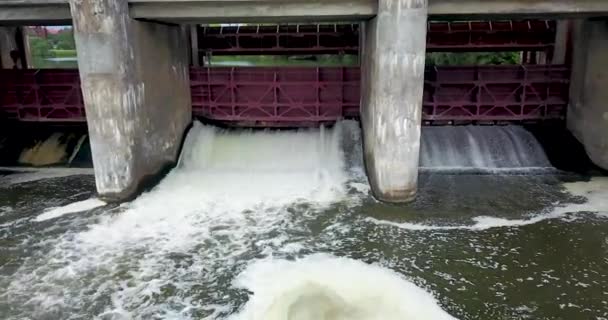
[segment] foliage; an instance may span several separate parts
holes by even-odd
[[[211,65],[220,66],[357,66],[359,63],[357,55],[307,55],[293,56],[271,55],[260,55],[240,56],[213,56],[211,59]],[[466,52],[462,53],[440,52],[428,53],[426,59],[427,65],[488,65],[519,64],[521,59],[519,52]]]
[[[234,56],[213,56],[211,59],[211,66],[329,66],[354,66],[358,65],[358,57],[355,55],[344,54],[346,55],[300,55],[296,56],[276,55],[256,55],[242,56],[238,55]]]
[[[432,53],[427,53],[426,60],[427,65],[491,65],[514,64],[518,64],[521,62],[520,53],[516,52],[461,52],[457,53],[451,52],[436,52]]]
[[[64,28],[59,33],[55,34],[48,34],[48,40],[55,49],[66,50],[75,50],[75,44],[73,32],[72,28]]]
[[[76,57],[76,50],[74,49],[54,49],[50,50],[50,54],[51,53],[53,57],[61,58],[70,57]]]
[[[66,59],[76,57],[76,51],[72,28],[66,28],[55,34],[47,34],[46,38],[30,35],[28,37],[31,53],[32,61],[29,63],[35,68],[51,68],[55,67],[64,68],[76,68],[76,60]],[[56,58],[61,58],[58,60],[53,60]]]

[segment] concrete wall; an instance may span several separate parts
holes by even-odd
[[[574,22],[573,35],[573,55],[570,98],[568,113],[568,127],[575,136],[585,147],[586,152],[594,163],[604,169],[608,169],[608,19],[602,20],[579,20]]]
[[[186,32],[182,27],[135,21],[129,18],[127,2],[119,0],[74,0],[70,2],[74,24],[79,66],[95,171],[97,189],[101,197],[111,201],[121,201],[135,196],[143,184],[176,161],[184,131],[191,121],[191,105],[189,87],[188,58],[188,42]]]
[[[412,200],[416,193],[418,170],[420,139],[426,41],[427,0],[379,0],[378,17],[371,20],[364,26],[361,116],[364,138],[364,154],[367,174],[374,194],[380,200],[391,202],[404,202]]]
[[[17,27],[0,27],[0,67],[8,69],[12,68],[14,64],[10,56],[10,51],[17,49],[16,35]]]

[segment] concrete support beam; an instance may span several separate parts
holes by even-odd
[[[361,118],[364,138],[364,154],[367,172],[374,195],[380,200],[391,202],[406,202],[412,200],[416,193],[418,174],[422,106],[426,44],[427,0],[379,0],[378,15],[364,26],[365,37],[363,47]]]
[[[571,20],[557,20],[557,26],[555,40],[555,46],[553,52],[552,60],[552,64],[565,64],[570,62],[571,47],[572,47],[570,30],[571,28]]]
[[[573,33],[573,59],[569,108],[567,117],[568,127],[577,138],[584,146],[587,153],[592,161],[597,165],[608,170],[608,89],[608,40],[608,20],[578,20],[574,22]]]
[[[2,0],[0,3],[0,24],[7,25],[69,25],[71,21],[70,9],[68,4],[68,0],[45,0],[35,1],[37,0],[24,1]]]
[[[70,4],[74,23],[79,69],[90,137],[97,189],[101,197],[111,201],[122,201],[135,196],[142,185],[176,162],[184,132],[191,121],[191,105],[189,87],[188,61],[189,49],[186,30],[180,27],[135,21],[129,18],[127,2],[120,0],[71,0]]]
[[[364,20],[375,16],[378,10],[378,0],[122,0],[129,3],[131,18],[186,23],[290,21],[296,22],[324,21]],[[435,19],[447,18],[462,19],[473,19],[498,17],[502,18],[533,17],[549,18],[554,17],[596,17],[608,14],[608,1],[604,0],[429,0],[428,13]],[[0,0],[0,24],[14,23],[37,24],[62,24],[69,23],[70,17],[67,0]]]
[[[190,35],[191,55],[191,62],[192,66],[199,67],[200,65],[199,51],[198,42],[198,38],[197,25],[195,24],[189,26]]]
[[[24,69],[28,68],[27,64],[30,60],[29,53],[30,55],[29,44],[27,41],[27,37],[24,33],[23,28],[17,27],[0,27],[0,68],[13,69],[13,68]],[[13,52],[16,51],[16,65],[14,59],[15,57],[11,56],[11,52]]]
[[[330,21],[363,20],[374,16],[376,12],[377,0],[246,0],[238,0],[234,1],[218,0],[179,1],[167,0],[130,0],[132,17],[186,23],[243,22],[290,21],[306,22],[311,21]]]
[[[538,17],[585,16],[599,16],[608,13],[608,1],[604,0],[429,0],[429,14],[436,17],[444,16],[449,17],[470,18],[483,16],[488,17],[502,17],[506,18],[527,16],[534,17]]]
[[[0,27],[0,68],[10,69],[14,67],[14,63],[9,53],[14,50],[18,50],[18,47],[16,39],[17,27]]]

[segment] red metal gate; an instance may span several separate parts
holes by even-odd
[[[569,69],[565,66],[539,65],[519,66],[489,66],[467,67],[436,67],[427,69],[425,80],[423,119],[427,121],[512,121],[558,119],[565,118],[568,103],[570,75]]]
[[[307,126],[336,120],[343,117],[357,117],[359,112],[360,88],[360,68],[279,68],[235,67],[231,68],[194,68],[190,71],[193,112],[195,116],[235,125],[258,126]],[[551,119],[563,119],[567,109],[570,73],[568,67],[559,65],[538,65],[528,66],[433,67],[426,70],[423,106],[423,121],[535,121]],[[77,70],[48,70],[0,70],[0,112],[3,118],[17,119],[23,121],[59,121],[63,122],[86,121]]]
[[[242,68],[203,68],[191,70],[191,86],[193,110],[195,115],[215,120],[245,125],[287,125],[333,121],[347,114],[354,115],[358,113],[359,99],[359,68]]]
[[[0,74],[0,112],[3,118],[14,118],[23,121],[55,121],[62,122],[85,121],[83,101],[81,92],[79,75],[77,70],[65,69],[16,70],[15,70],[1,69]]]
[[[203,26],[198,28],[198,47],[202,55],[208,54],[219,55],[276,54],[337,54],[346,53],[357,54],[359,49],[359,24],[292,24],[288,25]],[[556,22],[551,20],[530,20],[516,21],[507,20],[501,21],[428,22],[427,51],[544,51],[552,48],[555,42]]]

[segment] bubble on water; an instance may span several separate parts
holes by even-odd
[[[106,205],[106,203],[96,198],[92,198],[86,200],[75,202],[64,206],[52,208],[49,209],[35,218],[35,221],[39,222],[57,218],[67,214],[86,211],[94,209]]]
[[[608,218],[608,177],[595,177],[589,181],[583,182],[564,183],[563,187],[570,195],[585,198],[585,203],[574,203],[570,202],[560,204],[544,212],[520,219],[510,219],[488,216],[480,216],[472,218],[473,223],[468,225],[433,225],[404,222],[399,222],[384,220],[369,217],[364,220],[375,224],[391,226],[414,231],[435,230],[463,230],[480,231],[494,228],[509,227],[517,227],[534,224],[547,220],[554,219],[564,219],[564,221],[574,221],[570,215],[590,213],[596,217],[601,218]]]
[[[261,260],[250,265],[236,280],[236,285],[252,292],[250,299],[241,312],[230,319],[233,320],[400,320],[455,319],[443,310],[432,295],[391,270],[350,259],[336,257],[324,254],[315,254],[299,260],[291,261],[272,259]]]
[[[331,129],[305,129],[294,131],[228,131],[195,123],[187,137],[178,166],[155,188],[116,210],[96,218],[97,222],[78,232],[68,232],[48,241],[48,250],[36,251],[10,279],[0,279],[0,284],[7,283],[6,290],[0,289],[0,299],[24,306],[18,315],[39,318],[56,318],[57,314],[79,313],[121,319],[171,318],[176,319],[205,318],[212,319],[224,317],[236,301],[225,297],[232,276],[250,259],[279,252],[292,255],[305,246],[290,237],[290,233],[306,232],[304,221],[319,214],[331,205],[348,199],[346,183],[349,179],[342,146],[343,132],[349,124],[338,124]],[[37,220],[49,218],[88,206],[99,205],[96,201],[90,200],[45,213]]]

